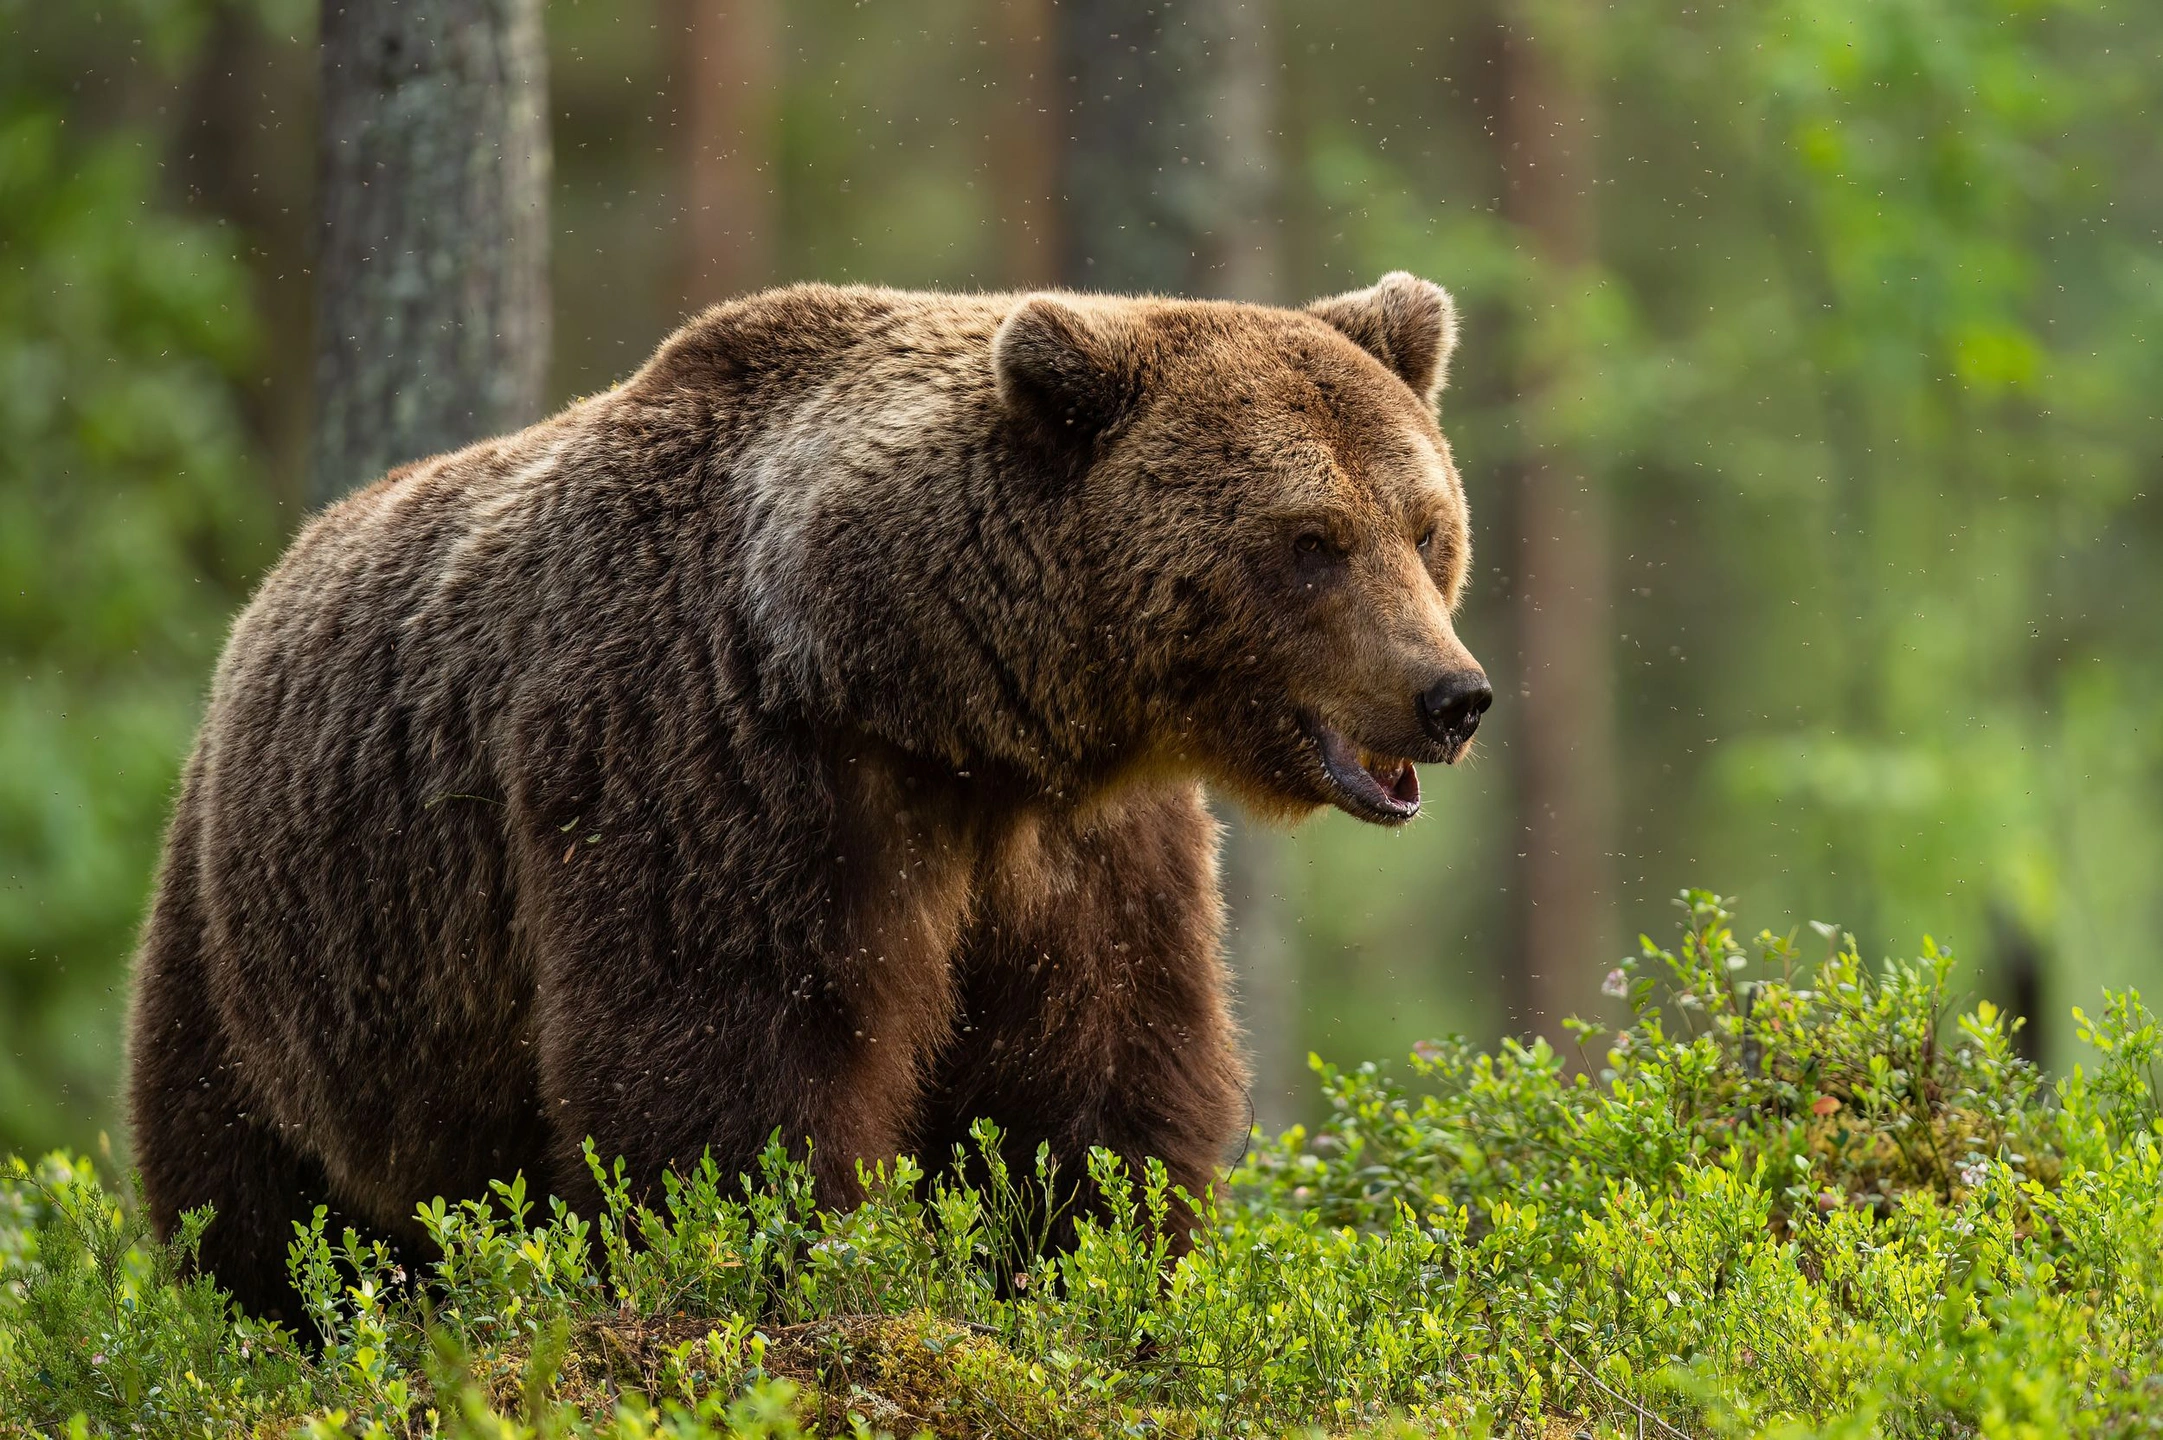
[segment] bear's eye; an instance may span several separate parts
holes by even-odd
[[[1293,559],[1299,573],[1311,582],[1336,569],[1347,553],[1347,547],[1322,528],[1300,528],[1292,538]]]
[[[1424,554],[1430,550],[1434,535],[1434,529],[1430,526],[1420,537],[1416,543],[1418,550]]]

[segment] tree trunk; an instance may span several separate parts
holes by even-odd
[[[1060,274],[1074,288],[1268,300],[1273,281],[1268,49],[1258,0],[1190,0],[1175,7],[1158,0],[1076,0],[1058,5],[1054,29],[1065,92],[1065,143],[1060,153]]]
[[[323,233],[317,271],[316,424],[310,498],[321,505],[401,464],[528,424],[540,414],[549,359],[548,244],[549,145],[546,126],[545,53],[539,0],[325,0],[321,16]]]
[[[1528,446],[1518,474],[1520,711],[1517,752],[1524,863],[1520,886],[1523,945],[1512,1019],[1521,1028],[1561,1043],[1563,1019],[1597,1009],[1597,978],[1611,964],[1615,798],[1607,503],[1603,486],[1560,436],[1555,420],[1558,376],[1539,358],[1526,358],[1516,377]],[[1504,214],[1529,237],[1551,295],[1533,297],[1519,356],[1555,353],[1536,338],[1562,292],[1580,282],[1594,258],[1593,160],[1590,99],[1566,49],[1577,33],[1567,0],[1515,0],[1508,8],[1501,130],[1506,179]]]
[[[774,172],[780,119],[779,21],[774,0],[678,0],[685,51],[681,63],[686,185],[685,298],[694,309],[762,288],[774,280],[779,224]]]
[[[1159,0],[1065,0],[1053,19],[1058,74],[1063,81],[1063,143],[1059,149],[1056,262],[1061,280],[1075,289],[1275,300],[1269,48],[1259,0],[1194,0],[1174,6]],[[1254,1067],[1253,1110],[1265,1128],[1280,1128],[1297,1118],[1304,1081],[1296,952],[1290,942],[1282,893],[1283,839],[1218,803],[1228,829],[1224,860],[1229,927],[1226,946],[1237,980],[1237,1003]]]
[[[989,28],[999,46],[998,85],[990,110],[988,172],[999,231],[996,268],[1000,283],[1012,289],[1031,290],[1057,285],[1060,279],[1058,217],[1055,210],[1061,135],[1061,90],[1053,38],[1054,18],[1052,0],[988,0],[991,12]]]

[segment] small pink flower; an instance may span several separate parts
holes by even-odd
[[[100,1367],[106,1362],[106,1357],[101,1351],[92,1355],[91,1360],[91,1364],[95,1367]]]
[[[1619,967],[1610,970],[1599,988],[1604,995],[1616,998],[1624,998],[1628,992],[1628,977],[1625,971]]]

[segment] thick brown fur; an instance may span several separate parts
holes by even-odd
[[[932,295],[803,285],[714,308],[684,327],[630,380],[521,433],[403,468],[306,527],[234,627],[178,803],[137,969],[129,1086],[136,1151],[159,1229],[193,1206],[216,1206],[202,1260],[248,1307],[297,1319],[283,1261],[291,1223],[327,1203],[342,1220],[410,1244],[416,1204],[523,1170],[590,1214],[596,1197],[578,1151],[588,1135],[643,1183],[710,1150],[728,1173],[745,1169],[772,1131],[811,1151],[822,1199],[850,1202],[857,1160],[942,1151],[980,1114],[1004,1126],[1019,1157],[1045,1140],[1071,1170],[1090,1144],[1163,1159],[1178,1182],[1202,1190],[1247,1114],[1219,956],[1220,906],[1204,779],[1277,816],[1337,799],[1311,738],[1322,719],[1387,755],[1450,759],[1418,731],[1416,696],[1434,674],[1470,665],[1448,619],[1468,562],[1463,494],[1430,408],[1452,340],[1446,295],[1396,275],[1305,312],[1151,299]]]

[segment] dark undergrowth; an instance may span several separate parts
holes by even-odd
[[[1581,1035],[1588,1064],[1572,1067],[1545,1047],[1423,1045],[1405,1072],[1319,1067],[1332,1117],[1257,1148],[1207,1207],[1193,1254],[1167,1266],[1163,1177],[1090,1161],[1108,1206],[1063,1254],[1039,1244],[1038,1182],[980,1160],[975,1186],[904,1161],[869,1175],[870,1201],[846,1215],[817,1211],[804,1173],[775,1150],[754,1178],[697,1170],[645,1209],[605,1170],[605,1212],[579,1217],[508,1182],[490,1200],[423,1211],[438,1254],[422,1275],[320,1224],[291,1245],[311,1321],[304,1337],[239,1316],[185,1261],[203,1215],[169,1248],[148,1241],[131,1200],[76,1157],[14,1163],[0,1190],[0,1434],[416,1436],[914,1436],[1515,1435],[1543,1437],[2163,1435],[2163,1148],[2154,1071],[2163,1036],[2135,993],[2108,994],[2094,1019],[2075,1013],[2098,1062],[2051,1083],[2016,1056],[2006,1019],[1986,1003],[1958,1014],[1951,959],[1926,941],[1921,959],[1871,970],[1844,937],[1736,939],[1721,901],[1693,892],[1681,939],[1609,977],[1635,1016],[1626,1030]]]

